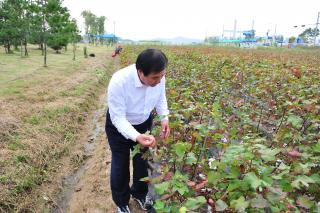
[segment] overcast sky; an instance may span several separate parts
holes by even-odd
[[[315,24],[317,20],[317,16],[320,11],[320,0],[305,0],[301,1],[291,0],[267,0],[263,1],[253,0],[222,0],[220,1],[210,0],[114,0],[64,0],[64,4],[70,11],[72,17],[77,19],[81,31],[83,31],[84,21],[80,14],[84,10],[89,10],[98,16],[107,16],[106,31],[113,34],[115,24],[115,31],[116,35],[126,39],[130,39],[137,40],[141,39],[170,38],[181,36],[189,38],[203,39],[207,36],[213,36],[222,35],[223,29],[223,25],[225,30],[233,30],[235,18],[237,21],[237,30],[250,30],[252,27],[252,22],[254,19],[254,28],[258,36],[265,36],[268,30],[270,35],[277,34],[281,34],[288,38],[290,35],[296,36],[304,30],[302,27],[294,28],[293,25],[311,24]],[[225,32],[224,36],[230,36],[230,33]],[[316,27],[314,25],[305,27]]]

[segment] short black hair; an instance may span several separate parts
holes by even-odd
[[[147,76],[151,73],[158,73],[162,71],[167,67],[168,61],[167,57],[166,56],[161,50],[155,49],[146,49],[139,54],[136,61],[136,68],[137,70],[141,70],[145,76]]]

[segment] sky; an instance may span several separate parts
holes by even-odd
[[[301,1],[293,0],[267,0],[265,1],[251,0],[158,0],[68,0],[64,0],[64,6],[68,7],[72,17],[77,19],[78,25],[81,31],[84,32],[84,21],[80,13],[85,10],[89,10],[97,16],[107,16],[106,25],[107,34],[115,32],[116,36],[126,39],[138,40],[149,39],[183,37],[197,39],[203,39],[208,36],[222,36],[224,27],[225,30],[233,30],[235,20],[237,20],[237,30],[241,31],[246,30],[251,30],[253,24],[257,36],[266,36],[267,31],[271,35],[283,35],[284,37],[297,36],[308,27],[314,27],[317,20],[318,12],[320,12],[320,0],[305,0]],[[232,33],[224,32],[224,36],[232,36]],[[304,24],[308,26],[304,28],[300,26]],[[314,24],[309,26],[307,24]]]

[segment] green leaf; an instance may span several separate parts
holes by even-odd
[[[187,213],[187,208],[183,206],[179,209],[179,213]]]
[[[186,164],[191,165],[195,164],[197,162],[197,158],[196,158],[194,153],[193,152],[189,152],[187,155],[186,160]]]
[[[276,193],[268,192],[266,195],[266,197],[270,203],[276,204],[280,199],[281,197],[282,196]]]
[[[176,182],[173,187],[172,190],[173,191],[179,191],[177,192],[181,195],[183,195],[189,192],[189,188],[187,186],[184,182]]]
[[[206,200],[204,196],[199,196],[195,198],[188,198],[184,206],[189,210],[195,210],[202,206],[202,205],[206,203]]]
[[[309,209],[314,205],[314,201],[310,200],[310,198],[306,196],[300,196],[296,199],[298,200],[296,201],[298,205],[304,208]]]
[[[174,143],[173,147],[175,154],[180,158],[182,158],[184,155],[186,151],[187,147],[186,143],[180,143],[182,142],[175,144]]]
[[[315,183],[315,181],[311,178],[307,176],[303,175],[302,176],[298,176],[291,184],[292,187],[299,189],[301,188],[301,184],[302,185],[306,187],[309,187],[310,182],[311,183]]]
[[[320,184],[320,175],[318,174],[314,174],[309,177],[313,180],[314,180],[315,183]]]
[[[140,153],[141,146],[142,145],[138,144],[134,146],[134,149],[131,153],[131,159],[133,159],[135,155]]]
[[[291,186],[290,182],[286,181],[288,180],[283,179],[281,180],[280,181],[280,185],[283,190],[283,191],[288,192],[292,192],[293,191],[293,187]]]
[[[240,173],[240,168],[236,166],[232,166],[229,174],[227,177],[228,178],[235,179],[239,177]]]
[[[261,155],[262,159],[268,162],[269,161],[273,161],[275,160],[275,156],[282,151],[280,150],[282,149],[276,149],[278,148],[273,149],[265,148],[266,149],[259,150],[259,152]]]
[[[247,173],[245,176],[244,180],[255,190],[256,190],[256,188],[260,186],[262,181],[256,176],[254,172],[249,172],[251,173]]]
[[[256,198],[250,200],[250,203],[253,208],[262,208],[260,209],[267,207],[268,205],[267,200],[266,200],[261,196],[263,195],[258,194]]]
[[[284,177],[283,176],[289,173],[289,170],[286,170],[282,172],[277,175],[273,175],[272,178],[276,180],[280,180]]]
[[[312,151],[316,153],[320,153],[320,143],[318,143],[314,145]]]
[[[216,185],[217,183],[221,178],[221,174],[217,172],[211,171],[208,173],[208,183],[213,184],[211,185]]]
[[[159,184],[157,184],[155,186],[155,192],[160,195],[161,195],[168,191],[170,184],[171,183],[167,181]]]
[[[153,205],[154,209],[155,209],[160,212],[161,212],[161,210],[165,208],[165,203],[161,201],[157,200],[155,204]]]
[[[224,201],[219,199],[219,200],[216,201],[215,205],[216,211],[223,211],[228,208],[228,206]]]
[[[240,187],[241,187],[242,183],[242,181],[237,180],[233,180],[232,182],[231,180],[228,186],[227,190],[230,192]]]
[[[294,115],[290,115],[287,120],[287,122],[292,124],[292,126],[298,129],[302,127],[303,119],[298,116]]]
[[[305,174],[309,173],[309,172],[311,168],[310,164],[306,163],[308,164],[296,163],[298,164],[294,164],[294,172],[300,174]]]
[[[245,201],[245,198],[242,196],[236,200],[232,200],[230,204],[231,204],[231,207],[238,211],[243,211],[241,212],[245,211],[245,210],[249,205],[249,201]]]
[[[140,178],[139,182],[140,181],[145,182],[150,182],[151,181],[150,177],[143,177],[145,178]]]

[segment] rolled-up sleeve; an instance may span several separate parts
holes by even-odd
[[[166,96],[165,83],[165,78],[163,78],[163,82],[161,82],[162,85],[161,90],[160,97],[158,102],[155,107],[156,109],[157,114],[161,116],[163,121],[164,119],[168,120],[169,111],[168,108]]]
[[[122,85],[114,80],[115,79],[111,79],[109,84],[107,93],[108,101],[108,106],[111,120],[113,124],[117,129],[126,139],[130,139],[134,141],[136,141],[137,136],[141,134],[129,123],[129,122],[126,118],[126,113],[125,94],[124,90],[123,85]]]

